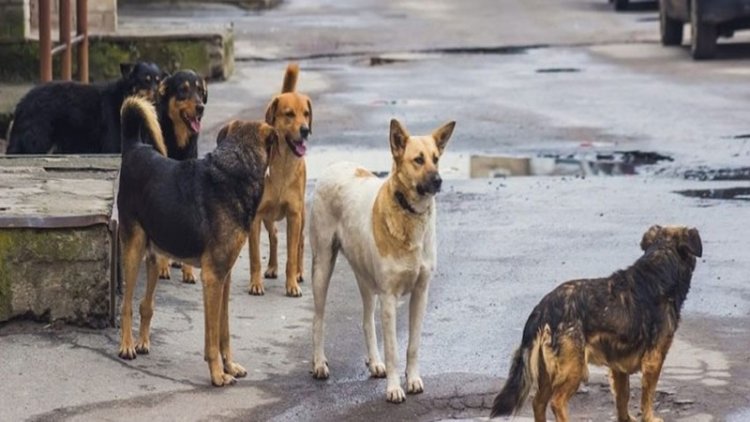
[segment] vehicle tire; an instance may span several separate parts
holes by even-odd
[[[666,8],[666,0],[660,0],[660,25],[661,43],[665,46],[677,46],[681,45],[683,37],[683,31],[684,25],[681,21],[668,16]]]
[[[691,10],[690,14],[691,20],[691,53],[694,60],[710,59],[715,56],[717,39],[717,29],[715,25],[701,22],[701,12],[698,0],[691,0]]]
[[[614,8],[617,11],[623,11],[628,9],[629,4],[629,0],[613,0]]]

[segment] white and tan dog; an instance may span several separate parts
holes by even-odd
[[[318,181],[313,199],[310,234],[313,257],[312,277],[315,312],[313,326],[313,377],[320,379],[328,379],[329,371],[324,351],[324,314],[327,291],[338,251],[342,252],[354,271],[363,301],[363,326],[368,352],[368,366],[372,377],[387,377],[387,401],[399,403],[405,400],[398,369],[396,327],[396,302],[400,296],[410,293],[409,332],[406,372],[408,393],[417,394],[423,392],[423,382],[419,375],[418,352],[431,275],[436,263],[435,229],[436,213],[434,196],[440,189],[442,181],[438,171],[438,161],[454,129],[455,122],[447,123],[428,136],[410,136],[399,122],[393,119],[390,126],[390,143],[393,160],[391,175],[385,180],[377,178],[369,171],[354,164],[342,163],[330,167]],[[375,297],[380,299],[383,336],[386,361],[384,365],[378,352],[374,321]]]

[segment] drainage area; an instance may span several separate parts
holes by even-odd
[[[735,187],[731,188],[709,189],[686,190],[676,191],[679,194],[688,197],[707,199],[729,200],[750,201],[750,187]]]
[[[665,161],[672,161],[671,157],[654,152],[642,151],[617,151],[609,153],[595,152],[563,154],[548,153],[533,155],[478,154],[447,151],[440,159],[441,176],[448,179],[489,178],[500,178],[522,176],[611,176],[639,174],[639,167],[652,165]],[[392,165],[391,155],[385,150],[366,149],[348,150],[321,147],[310,151],[306,157],[309,178],[316,179],[321,171],[331,164],[342,161],[350,161],[361,165],[379,176],[384,176],[389,173]]]

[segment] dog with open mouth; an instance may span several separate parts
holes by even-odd
[[[290,64],[287,68],[283,82],[281,94],[275,96],[267,107],[265,121],[276,129],[284,140],[274,146],[270,156],[269,171],[266,177],[264,195],[251,228],[249,244],[251,276],[249,290],[250,295],[264,295],[264,288],[261,276],[260,247],[260,226],[262,222],[269,234],[270,252],[268,266],[264,274],[265,278],[277,278],[278,271],[276,222],[286,218],[287,228],[286,296],[301,297],[299,283],[303,281],[303,266],[306,170],[304,156],[307,149],[307,141],[312,129],[312,103],[308,96],[295,92],[299,71],[298,64]]]
[[[160,85],[157,106],[157,110],[168,157],[177,160],[197,159],[198,154],[198,139],[201,128],[201,122],[207,101],[207,81],[192,70],[180,70],[164,79]],[[192,267],[173,262],[174,267],[182,267],[182,282],[193,284],[197,281]],[[158,266],[160,279],[171,279],[169,260],[160,256]]]

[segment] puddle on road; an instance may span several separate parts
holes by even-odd
[[[577,68],[571,68],[573,67],[569,68],[540,68],[536,70],[536,73],[577,73],[581,72],[581,69]]]
[[[654,152],[632,151],[618,151],[610,153],[560,154],[546,154],[534,156],[504,155],[486,155],[446,151],[440,160],[441,175],[446,179],[491,178],[498,178],[518,176],[603,176],[636,175],[640,166],[655,164],[664,161],[672,161],[671,157]],[[365,149],[349,150],[326,147],[321,147],[310,150],[306,157],[309,178],[316,179],[325,168],[336,162],[349,161],[361,165],[379,176],[387,175],[391,171],[392,159],[387,149]]]
[[[735,187],[733,188],[709,189],[686,190],[676,191],[676,193],[687,197],[691,197],[705,199],[731,200],[750,201],[750,187]]]
[[[704,181],[741,181],[750,180],[750,167],[729,168],[713,169],[702,167],[701,168],[688,170],[684,173],[684,179]]]

